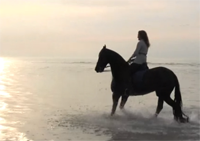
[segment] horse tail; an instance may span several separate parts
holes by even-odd
[[[181,107],[182,107],[182,99],[181,95],[179,82],[177,77],[178,76],[174,75],[175,77],[175,97],[174,101]]]
[[[188,122],[189,121],[189,117],[186,115],[185,114],[184,112],[183,114],[182,107],[182,99],[181,95],[179,82],[177,76],[175,75],[174,74],[175,78],[175,99],[174,100],[176,104],[180,107],[180,111],[183,117],[184,116],[185,116],[187,121]]]

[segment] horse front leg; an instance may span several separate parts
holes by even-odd
[[[157,108],[155,114],[156,118],[157,117],[159,113],[160,113],[163,108],[163,106],[164,100],[160,97],[159,96],[158,101]]]
[[[123,95],[121,99],[120,108],[121,109],[123,109],[127,101],[129,96],[126,95],[126,96]]]
[[[113,116],[115,113],[118,103],[120,96],[119,94],[115,93],[114,92],[112,96],[113,102],[113,104],[111,112],[111,116]]]

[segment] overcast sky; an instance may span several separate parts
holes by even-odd
[[[142,29],[147,31],[151,45],[148,56],[151,57],[158,57],[168,58],[172,57],[179,58],[193,58],[198,60],[200,44],[200,7],[199,0],[0,0],[0,55],[9,56],[31,56],[74,57],[85,58],[96,57],[99,51],[105,43],[107,47],[119,52],[124,58],[128,59],[133,52],[138,41],[137,38],[137,32]]]

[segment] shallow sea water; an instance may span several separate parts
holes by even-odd
[[[26,140],[44,140],[48,141],[73,140],[91,140],[95,141],[104,140],[108,141],[123,140],[199,140],[200,133],[199,131],[200,127],[199,94],[199,64],[189,63],[149,63],[149,67],[164,66],[173,70],[178,77],[180,84],[183,102],[183,110],[190,118],[190,122],[185,124],[180,124],[174,121],[171,107],[165,103],[162,111],[157,118],[153,116],[155,112],[157,104],[157,98],[155,93],[142,96],[129,97],[124,110],[117,109],[116,114],[110,118],[110,114],[112,103],[112,94],[110,89],[111,73],[109,70],[99,74],[94,71],[95,61],[71,61],[63,59],[24,59],[2,58],[0,60],[0,140],[17,140],[21,141]],[[174,92],[170,97],[174,98]]]

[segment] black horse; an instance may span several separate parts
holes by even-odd
[[[99,54],[98,62],[97,63],[95,69],[96,72],[103,72],[108,63],[110,65],[113,79],[112,80],[111,86],[113,103],[111,114],[111,116],[114,115],[120,97],[122,97],[121,99],[120,108],[123,109],[126,102],[129,96],[144,95],[152,92],[155,91],[158,98],[158,102],[156,111],[155,116],[157,116],[161,111],[163,107],[163,103],[164,101],[169,105],[171,106],[173,110],[174,118],[176,121],[184,122],[188,122],[189,121],[189,117],[185,115],[182,111],[182,101],[179,84],[177,77],[171,70],[164,67],[158,67],[150,69],[143,70],[136,72],[133,76],[131,73],[131,68],[129,64],[117,53],[111,50],[106,48],[106,45],[104,45]],[[125,94],[127,88],[130,88],[129,81],[131,77],[132,79],[132,83],[131,89],[132,87],[134,91],[130,91],[132,92],[128,94],[129,95]],[[173,101],[170,96],[170,95],[174,88],[175,88],[175,98]]]

